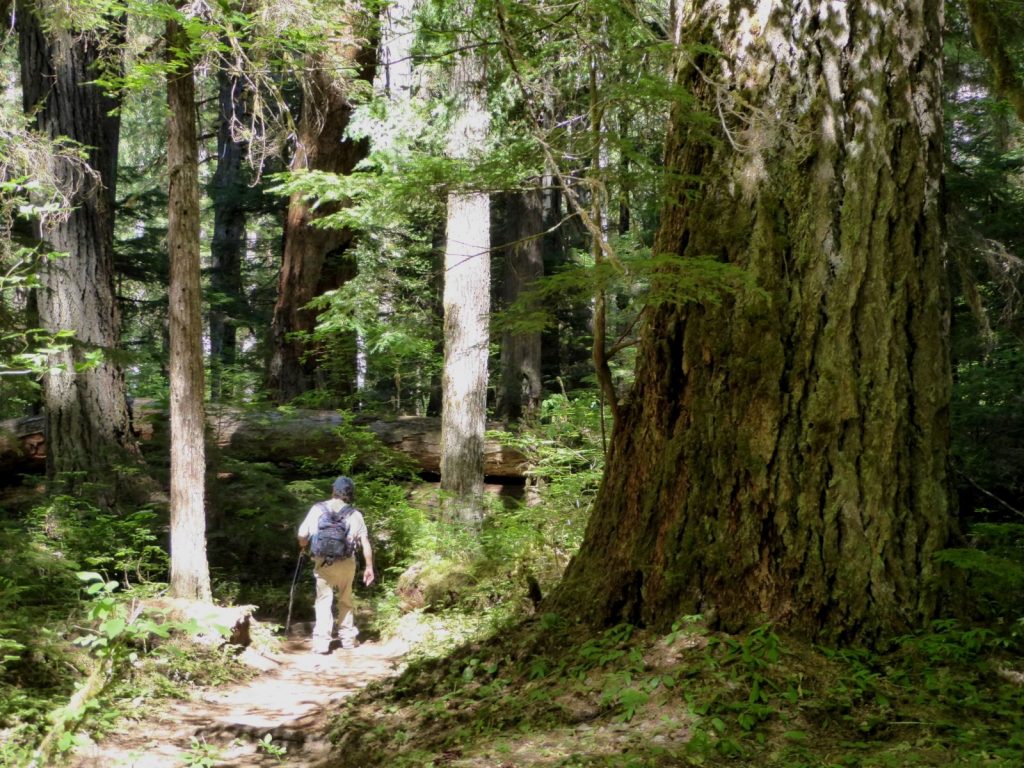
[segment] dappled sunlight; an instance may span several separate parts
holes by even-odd
[[[349,650],[337,649],[326,655],[311,653],[309,638],[284,639],[278,652],[259,652],[251,647],[242,653],[242,662],[262,672],[247,682],[196,691],[190,700],[167,703],[153,702],[135,709],[133,715],[142,719],[128,721],[98,742],[78,749],[68,768],[91,768],[95,766],[131,768],[180,768],[184,756],[200,744],[219,755],[217,765],[242,767],[279,764],[261,745],[269,736],[270,744],[287,749],[287,765],[302,766],[322,765],[331,748],[326,732],[333,709],[342,701],[371,682],[397,673],[407,645],[398,639],[385,643],[366,643]]]

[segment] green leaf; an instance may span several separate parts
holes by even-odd
[[[114,639],[123,633],[127,625],[125,619],[121,617],[115,617],[103,622],[100,626],[100,631],[104,633],[109,639]]]

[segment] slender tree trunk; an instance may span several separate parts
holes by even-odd
[[[506,207],[507,235],[510,245],[505,249],[500,287],[500,298],[504,307],[510,306],[543,275],[543,241],[544,223],[543,198],[539,188],[507,196]],[[517,420],[525,414],[533,414],[539,409],[542,388],[541,367],[541,331],[522,333],[504,331],[501,340],[501,380],[496,399],[495,411],[499,418]]]
[[[219,402],[223,393],[223,368],[233,365],[236,355],[236,321],[243,304],[241,269],[245,249],[246,227],[245,197],[247,190],[242,174],[245,144],[233,138],[232,123],[245,120],[246,102],[242,80],[221,70],[218,75],[220,109],[217,148],[217,165],[210,191],[214,206],[214,227],[211,245],[212,266],[210,276],[212,294],[209,313],[211,400]]]
[[[270,386],[279,402],[286,402],[314,386],[318,364],[316,352],[302,336],[315,330],[318,313],[304,307],[310,300],[327,290],[337,288],[357,273],[354,259],[347,253],[354,237],[348,229],[324,229],[313,226],[317,218],[334,210],[329,207],[316,212],[298,194],[290,200],[285,224],[283,257],[272,327],[274,350],[270,365]],[[366,154],[369,145],[364,141],[353,141],[344,137],[353,109],[349,96],[350,84],[334,70],[333,59],[318,55],[310,63],[292,170],[319,170],[347,175]],[[337,47],[341,59],[359,71],[360,79],[372,81],[376,51],[362,42],[351,41]],[[356,343],[352,339],[352,357],[346,381],[331,383],[348,395],[355,391]]]
[[[417,0],[393,0],[382,9],[380,52],[380,70],[377,75],[380,88],[385,91],[393,102],[407,102],[411,100],[414,79],[413,58],[413,45],[415,38],[413,21]]]
[[[448,195],[447,234],[445,249],[444,318],[444,370],[442,378],[442,433],[441,488],[445,495],[446,515],[469,524],[478,523],[483,517],[484,444],[487,396],[490,307],[490,204],[487,193],[453,192]],[[480,49],[466,46],[456,57],[452,89],[458,102],[457,113],[449,139],[448,153],[455,158],[470,159],[483,150],[489,128],[489,116],[486,106],[485,66]]]
[[[816,637],[864,640],[917,624],[932,614],[936,597],[935,551],[944,545],[951,525],[946,463],[950,382],[939,192],[941,165],[941,0],[898,0],[880,14],[867,5],[807,1],[783,6],[761,1],[743,15],[729,13],[732,5],[703,0],[684,11],[677,76],[719,124],[711,137],[678,106],[667,145],[667,168],[680,179],[700,178],[700,195],[679,187],[664,213],[654,251],[682,256],[679,266],[666,269],[657,290],[670,290],[680,272],[701,273],[690,257],[710,256],[743,268],[759,287],[714,302],[655,306],[643,331],[635,389],[621,411],[604,481],[583,545],[552,604],[597,622],[630,621],[664,628],[681,615],[702,614],[727,630],[771,620]],[[723,55],[688,54],[695,42]]]
[[[40,132],[52,138],[67,137],[85,149],[92,175],[83,175],[80,168],[56,158],[55,177],[69,189],[76,189],[71,214],[47,227],[40,235],[57,256],[47,259],[37,299],[41,326],[53,333],[67,329],[76,332],[70,350],[53,354],[42,386],[47,420],[47,475],[74,484],[76,477],[95,480],[108,475],[109,465],[120,456],[138,453],[127,410],[123,371],[110,355],[119,344],[119,320],[114,289],[113,242],[115,186],[119,130],[118,103],[90,82],[98,77],[102,44],[115,44],[92,33],[63,30],[44,31],[35,5],[20,6],[17,18],[24,108]],[[75,370],[96,350],[104,355],[98,363],[82,370]]]
[[[168,204],[168,245],[170,258],[169,312],[170,328],[171,522],[171,588],[174,596],[207,601],[212,598],[206,550],[205,522],[204,374],[203,369],[199,240],[200,224],[198,169],[198,144],[193,65],[188,53],[189,40],[177,21],[167,22],[168,61],[178,60],[178,64],[167,78],[169,118],[167,148],[169,181]]]

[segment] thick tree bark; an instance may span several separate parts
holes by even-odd
[[[193,63],[188,53],[189,40],[178,23],[172,20],[167,23],[168,58],[173,62],[178,57],[177,65],[167,76],[167,86],[169,115],[167,148],[169,181],[168,202],[168,244],[170,259],[169,309],[170,341],[171,484],[170,511],[171,590],[174,596],[209,601],[211,592],[205,537],[204,373],[203,369],[199,243],[200,223],[198,172],[198,145]]]
[[[232,122],[244,121],[247,107],[242,80],[221,70],[218,75],[220,109],[217,145],[217,166],[210,189],[214,207],[214,226],[211,248],[212,261],[210,279],[212,294],[209,313],[211,400],[219,401],[223,393],[223,368],[233,365],[236,355],[236,322],[243,304],[241,269],[246,243],[246,220],[245,197],[247,190],[242,174],[245,144],[234,139]]]
[[[446,516],[468,524],[477,524],[483,518],[483,448],[485,429],[488,370],[490,307],[490,202],[487,193],[453,192],[448,197],[444,293],[444,369],[442,379],[442,435],[441,480]],[[479,48],[468,47],[457,54],[452,89],[457,102],[456,115],[448,142],[448,151],[452,157],[466,159],[474,157],[483,150],[489,128],[489,116],[486,106],[486,84],[483,58]]]
[[[699,196],[680,189],[664,212],[655,251],[688,257],[709,256],[744,268],[763,291],[745,291],[714,304],[663,304],[654,308],[643,331],[635,389],[622,411],[603,484],[582,548],[552,604],[599,622],[631,621],[664,628],[681,615],[703,614],[727,630],[770,620],[817,637],[865,640],[918,623],[933,613],[936,591],[935,553],[951,530],[946,464],[950,386],[939,194],[941,163],[941,0],[898,0],[881,13],[864,4],[757,2],[741,15],[733,5],[707,0],[689,6],[681,21],[682,43],[700,42],[722,52],[721,56],[679,54],[678,77],[719,122],[711,137],[678,108],[667,146],[667,167],[681,179],[700,178]],[[667,270],[658,289],[671,289],[674,270]]]
[[[543,275],[544,266],[543,261],[544,203],[541,190],[536,189],[508,195],[506,199],[506,236],[510,244],[505,250],[499,296],[504,308],[509,307]],[[495,411],[499,418],[517,420],[523,416],[535,413],[539,407],[542,390],[541,367],[542,344],[540,331],[521,333],[504,331],[501,340],[501,379],[496,398]]]
[[[120,122],[116,109],[119,104],[91,82],[99,75],[102,41],[96,34],[57,29],[44,31],[36,7],[31,3],[20,9],[17,17],[23,100],[26,112],[34,117],[37,130],[52,138],[67,137],[85,149],[92,175],[82,175],[81,170],[56,157],[55,175],[62,184],[78,190],[73,199],[74,209],[66,218],[48,225],[40,236],[58,256],[47,259],[38,296],[39,320],[47,331],[73,330],[76,334],[70,349],[51,356],[43,387],[49,449],[47,455],[48,476],[73,483],[79,478],[98,480],[116,459],[137,451],[130,427],[122,369],[108,355],[119,346],[119,319],[114,292],[113,240],[116,169]],[[76,370],[94,350],[105,356],[92,367]]]
[[[347,253],[354,235],[347,229],[322,229],[314,226],[315,219],[335,210],[327,207],[315,212],[301,196],[295,194],[289,202],[284,231],[284,245],[278,295],[272,323],[274,349],[270,365],[269,386],[279,402],[286,402],[315,386],[318,367],[316,351],[300,336],[314,331],[318,313],[304,307],[308,302],[325,291],[339,287],[356,274],[355,260]],[[333,69],[332,59],[319,55],[310,62],[305,97],[298,129],[296,150],[290,170],[319,170],[347,175],[366,154],[369,145],[364,141],[353,141],[344,137],[353,109],[349,94],[351,85]],[[353,41],[338,46],[339,56],[358,72],[361,79],[372,81],[376,51],[371,46]],[[350,393],[355,391],[356,345],[352,339],[350,364],[341,367],[347,381],[333,381],[332,385]]]

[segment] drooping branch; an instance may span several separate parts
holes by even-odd
[[[575,189],[562,170],[549,143],[535,133],[534,138],[542,149],[546,162],[563,190],[572,209],[590,236],[595,264],[599,266],[608,261],[623,275],[627,270],[609,243],[601,226],[600,201],[600,180],[596,177],[600,164],[600,136],[601,110],[596,91],[596,65],[591,65],[591,129],[595,134],[592,169],[593,174],[590,180],[593,209],[588,212]],[[615,421],[619,410],[609,364],[610,357],[605,348],[606,305],[603,287],[596,292],[592,352],[594,365],[603,399],[609,403]],[[524,101],[524,107],[533,125],[538,127],[542,125],[541,117],[533,101],[532,93],[526,84],[518,63],[518,54],[515,42],[509,31],[501,2],[495,6],[503,52]]]

